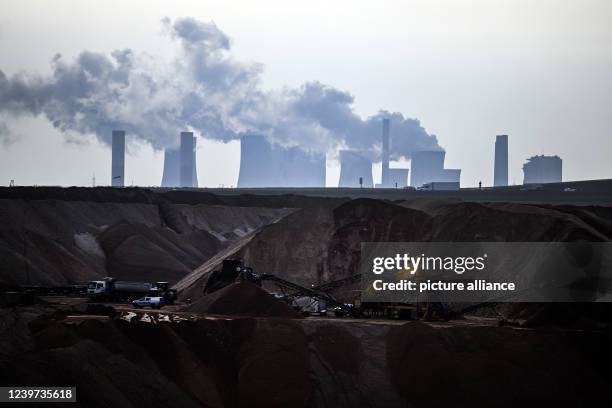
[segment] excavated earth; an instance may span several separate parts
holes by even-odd
[[[557,328],[537,330],[470,324],[365,321],[345,319],[229,318],[200,318],[196,320],[154,324],[102,316],[70,324],[70,316],[81,312],[73,310],[59,311],[47,306],[0,310],[0,384],[14,386],[39,384],[77,386],[78,406],[99,407],[131,407],[154,406],[192,407],[431,407],[595,406],[609,397],[612,331],[608,330],[592,331],[570,331]]]
[[[324,286],[340,300],[352,302],[354,290],[358,289],[359,281],[356,277],[362,242],[394,242],[436,241],[445,242],[569,242],[582,240],[595,242],[608,241],[612,238],[612,207],[560,206],[508,203],[476,203],[453,199],[444,200],[414,199],[409,201],[389,202],[371,199],[356,199],[342,203],[326,202],[297,210],[275,223],[265,226],[255,235],[232,246],[225,255],[242,259],[260,273],[270,273],[305,286]],[[220,267],[221,259],[211,259],[176,284],[186,297],[195,298],[202,296],[202,290],[210,273]]]
[[[24,189],[16,198],[4,198],[14,189],[4,189],[0,195],[0,286],[29,285],[54,286],[84,283],[107,276],[113,276],[121,279],[176,282],[231,243],[291,213],[291,208],[244,207],[219,203],[207,194],[201,196],[203,203],[193,204],[171,202],[168,197],[138,189],[131,191],[113,191],[109,189],[43,189]]]

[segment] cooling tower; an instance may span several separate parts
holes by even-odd
[[[414,187],[420,187],[424,184],[434,181],[441,181],[444,166],[445,152],[443,151],[420,151],[413,154],[411,161],[411,181],[410,185]]]
[[[496,135],[495,147],[494,168],[494,186],[508,186],[508,135]]]
[[[271,145],[264,136],[251,134],[241,137],[241,154],[238,187],[324,187],[326,174],[326,159],[324,154],[310,154],[298,148],[291,148],[287,149]]]
[[[280,172],[278,158],[273,153],[271,146],[263,135],[246,135],[241,138],[241,149],[240,166],[238,182],[238,187],[277,187],[280,183]]]
[[[123,131],[116,130],[112,132],[112,148],[111,171],[111,185],[114,187],[123,187],[125,180],[125,132]]]
[[[167,148],[164,152],[164,163],[161,187],[178,187],[180,183],[180,169],[179,171],[180,163],[180,157],[178,149],[173,149]]]
[[[360,179],[362,179],[362,186],[370,188],[373,187],[372,168],[372,161],[366,157],[367,152],[344,150],[340,150],[340,161],[341,167],[339,183],[338,187],[360,187]]]
[[[383,119],[382,138],[382,170],[381,183],[383,187],[389,187],[394,185],[395,183],[390,180],[389,167],[389,161],[390,157],[389,150],[389,119]]]
[[[291,148],[289,149],[282,149],[279,153],[282,158],[283,179],[282,182],[285,187],[324,187],[326,182],[326,158],[325,154],[308,153],[298,148]]]
[[[161,185],[163,187],[180,187],[180,153],[179,149],[166,148],[164,154],[164,163],[162,180]],[[198,187],[197,171],[196,170],[196,150],[194,147],[193,158],[193,186]],[[198,140],[194,140],[194,144]]]

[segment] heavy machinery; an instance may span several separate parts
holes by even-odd
[[[327,293],[312,288],[308,288],[286,280],[272,274],[256,274],[252,267],[244,266],[241,260],[227,259],[223,261],[221,270],[212,272],[208,280],[204,289],[205,294],[213,292],[235,282],[246,281],[253,283],[259,286],[264,282],[269,282],[274,284],[279,290],[278,296],[293,307],[304,313],[321,314],[330,307],[341,310],[346,314],[352,314],[352,306],[339,302],[332,296]]]
[[[450,316],[450,310],[445,305],[438,302],[401,303],[377,302],[361,302],[361,291],[356,290],[351,303],[340,302],[327,292],[347,284],[353,284],[361,279],[361,275],[355,275],[339,280],[308,288],[286,280],[272,274],[257,274],[251,267],[245,266],[241,260],[226,259],[223,262],[221,271],[212,271],[204,289],[205,294],[213,292],[235,282],[247,281],[261,286],[263,282],[269,282],[275,284],[280,290],[279,296],[289,304],[302,312],[307,312],[320,315],[322,310],[333,311],[336,316],[371,317],[402,319],[448,320]]]
[[[87,286],[87,294],[90,299],[95,300],[126,301],[131,301],[146,296],[152,296],[163,297],[167,304],[173,304],[177,298],[176,290],[169,288],[168,282],[157,282],[154,284],[147,282],[118,280],[112,277],[107,277],[102,280],[96,281],[90,281]]]

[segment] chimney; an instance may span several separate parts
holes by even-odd
[[[195,146],[195,140],[192,132],[181,132],[180,139],[180,187],[194,187],[194,176],[195,162],[194,158]]]
[[[123,187],[125,180],[125,131],[115,130],[112,133],[112,145],[111,180],[111,185],[114,187]]]
[[[495,145],[494,172],[494,186],[508,186],[508,135],[497,135]]]
[[[388,187],[390,183],[389,170],[389,119],[385,118],[382,123],[383,124],[382,133],[382,172],[381,183],[383,187]]]
[[[180,149],[176,148],[166,148],[164,152],[164,163],[161,187],[178,187],[181,185],[180,180]],[[193,187],[198,187],[198,181],[196,169],[196,148],[197,138],[194,138],[193,163]]]

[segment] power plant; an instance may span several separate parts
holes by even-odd
[[[111,171],[111,185],[114,187],[123,187],[125,182],[125,131],[115,130],[112,133],[112,148]]]
[[[263,135],[249,134],[241,137],[241,146],[240,167],[238,181],[238,187],[325,187],[326,171],[326,158],[324,154],[308,153],[296,147],[286,148],[279,146],[273,146]]]
[[[373,152],[369,150],[339,150],[340,174],[338,187],[389,188],[405,188],[410,178],[410,186],[421,189],[437,188],[460,189],[461,169],[444,169],[445,150],[416,151],[411,158],[411,168],[389,168],[392,146],[390,135],[390,120],[385,118],[382,122],[381,183],[374,185],[372,172]],[[248,134],[241,137],[240,167],[237,188],[292,187],[326,187],[326,154],[307,152],[297,147],[284,147],[270,143],[264,135]],[[161,187],[177,187],[198,188],[198,179],[196,165],[196,138],[192,132],[180,132],[179,148],[166,148],[164,152],[164,162]],[[537,155],[528,158],[523,166],[524,178],[523,184],[554,183],[562,182],[562,159],[558,156]],[[112,130],[111,186],[122,188],[125,184],[125,130]],[[508,187],[508,135],[497,135],[495,142],[494,169],[494,187]]]
[[[425,184],[435,182],[456,183],[459,187],[461,171],[460,169],[444,169],[445,153],[442,149],[437,151],[421,151],[414,154],[411,161],[411,181],[410,185],[416,188],[422,187]]]
[[[424,190],[434,186],[456,189],[460,187],[461,169],[444,169],[445,150],[416,151],[411,158],[411,168],[390,168],[391,153],[393,148],[390,129],[390,120],[386,117],[382,122],[381,145],[381,160],[382,168],[380,184],[373,184],[372,168],[374,153],[369,150],[339,150],[340,174],[338,187],[361,187],[404,188],[408,185]],[[297,147],[284,147],[270,143],[265,136],[258,134],[248,134],[241,137],[240,167],[237,187],[326,187],[326,154],[307,152]],[[196,138],[192,132],[180,132],[179,148],[166,148],[164,152],[164,165],[161,186],[198,188],[196,164]],[[523,184],[562,182],[562,159],[558,156],[537,155],[527,159],[523,166],[524,178]],[[122,188],[125,184],[125,130],[112,130],[111,186]],[[496,135],[494,161],[494,187],[508,187],[508,134]]]
[[[552,156],[539,155],[537,156],[533,156],[527,159],[527,162],[523,165],[524,179],[523,184],[546,183],[557,183],[562,182],[562,160],[558,155]]]
[[[494,186],[499,187],[508,186],[508,135],[497,135],[495,143],[494,174]]]

